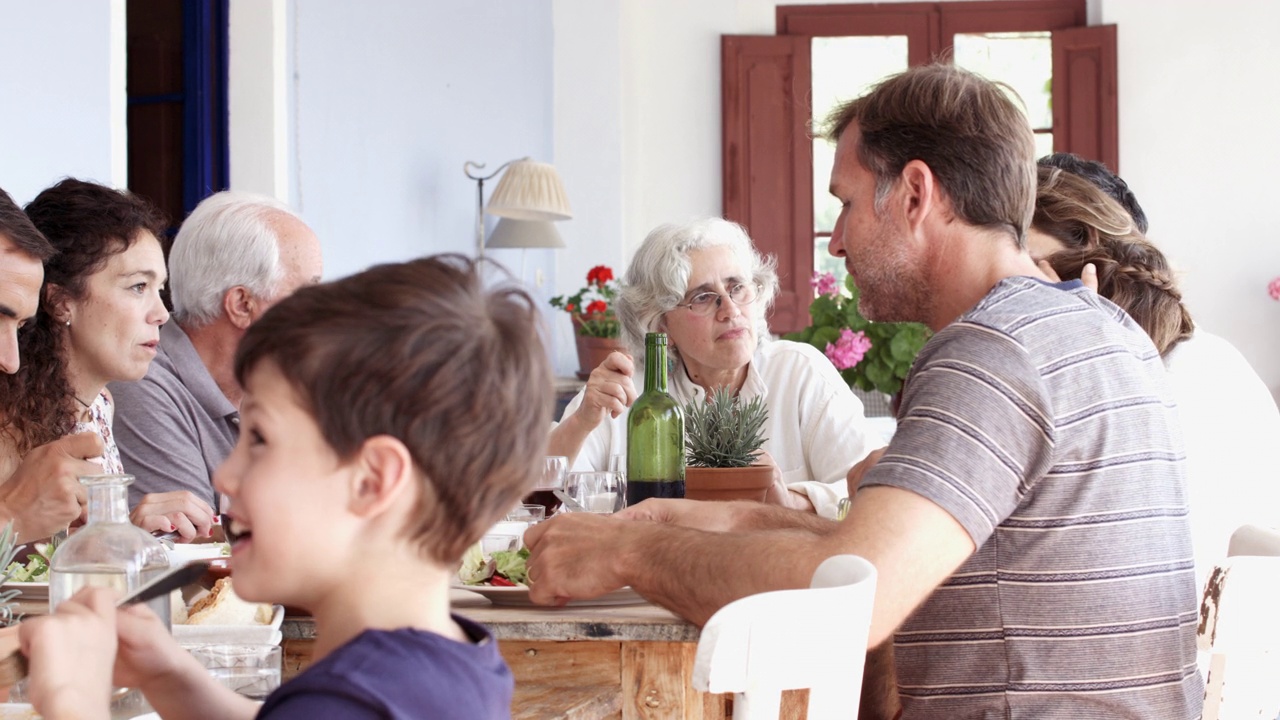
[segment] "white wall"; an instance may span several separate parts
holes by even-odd
[[[1280,221],[1271,211],[1275,173],[1280,164],[1280,100],[1269,77],[1280,65],[1280,46],[1272,41],[1280,22],[1280,3],[1265,0],[1207,3],[1202,0],[1094,0],[1088,4],[1090,19],[1119,25],[1120,138],[1122,171],[1152,217],[1152,236],[1182,270],[1187,300],[1200,324],[1237,344],[1274,392],[1280,393],[1280,306],[1265,294],[1267,280],[1280,274]],[[599,175],[597,193],[623,197],[622,245],[627,259],[649,229],[658,223],[721,212],[719,36],[723,34],[773,34],[776,1],[770,0],[607,0],[623,10],[620,75],[583,77],[557,64],[556,123],[585,123],[592,107],[560,99],[572,95],[561,84],[573,79],[576,93],[591,95],[621,84],[623,115],[605,114],[594,118],[622,132],[622,175]],[[556,1],[557,26],[575,27],[573,34],[557,33],[557,57],[576,55],[591,30],[589,18],[560,17],[572,2]],[[561,289],[576,287],[577,278],[562,272]],[[557,156],[563,156],[562,138],[557,134]]]
[[[124,140],[123,0],[70,0],[54,3],[0,0],[0,26],[4,38],[0,45],[0,169],[0,186],[22,204],[65,175],[120,185],[125,184],[127,168]]]
[[[294,142],[291,200],[316,231],[324,244],[327,277],[346,275],[374,263],[407,259],[429,253],[452,251],[474,254],[475,183],[463,174],[464,161],[475,160],[493,168],[510,159],[526,156],[552,162],[552,32],[550,0],[496,0],[484,3],[400,2],[367,5],[336,0],[291,2]],[[530,269],[545,261],[545,251],[529,252]],[[494,257],[520,265],[517,251]]]
[[[1280,305],[1265,294],[1268,281],[1280,274],[1280,215],[1275,214],[1277,172],[1280,168],[1280,96],[1275,91],[1274,73],[1280,69],[1280,45],[1273,40],[1280,27],[1280,3],[1265,0],[1207,3],[1194,0],[1167,0],[1157,4],[1141,0],[1100,0],[1101,22],[1118,24],[1121,171],[1150,216],[1150,234],[1182,272],[1181,285],[1197,323],[1237,345],[1275,394],[1280,395]]]

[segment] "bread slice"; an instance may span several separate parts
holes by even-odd
[[[245,602],[235,595],[230,578],[222,578],[217,581],[209,593],[195,601],[189,609],[186,625],[235,625],[266,624],[271,621],[272,613],[271,605]]]

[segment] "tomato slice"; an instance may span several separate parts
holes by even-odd
[[[501,587],[515,587],[518,585],[504,577],[495,574],[490,581],[492,586]]]

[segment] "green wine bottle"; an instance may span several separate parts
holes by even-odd
[[[667,392],[667,336],[662,333],[647,333],[646,341],[644,390],[631,407],[627,421],[627,501],[628,507],[650,497],[683,498],[685,493],[685,449],[683,413],[681,407]]]

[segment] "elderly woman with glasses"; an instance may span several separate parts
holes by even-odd
[[[716,388],[726,387],[744,400],[763,395],[769,410],[762,460],[774,466],[774,484],[767,497],[770,502],[834,517],[838,500],[845,495],[845,476],[852,466],[885,443],[867,425],[861,404],[825,356],[809,345],[769,338],[765,315],[779,285],[772,260],[763,259],[739,225],[714,217],[681,225],[662,225],[650,233],[636,253],[626,273],[616,308],[630,356],[616,352],[593,371],[585,389],[571,402],[551,436],[550,453],[568,456],[575,470],[607,469],[610,456],[626,452],[626,412],[638,395],[635,378],[641,376],[645,333],[666,332],[674,366],[668,390],[680,404],[703,399]]]

